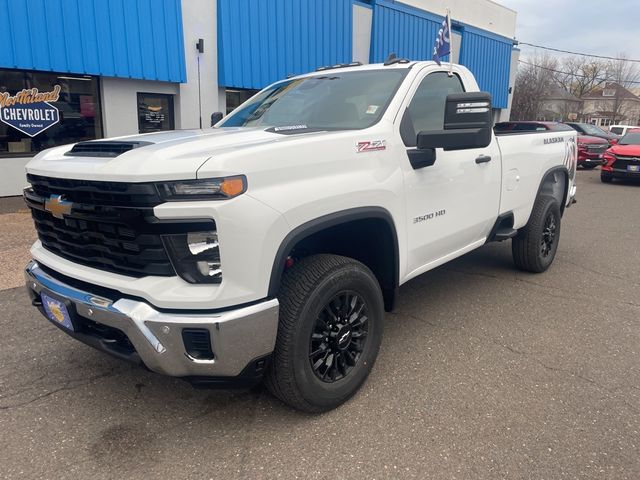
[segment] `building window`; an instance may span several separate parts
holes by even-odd
[[[174,108],[173,95],[166,94],[144,93],[137,93],[139,133],[148,133],[166,130],[171,130],[175,129],[174,116]]]
[[[48,148],[102,137],[102,126],[99,96],[99,81],[97,77],[41,72],[0,69],[0,156],[29,156]]]
[[[258,90],[240,89],[226,89],[226,113],[229,114],[236,108],[243,103],[248,100],[258,92]]]

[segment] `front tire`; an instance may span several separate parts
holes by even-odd
[[[514,262],[519,269],[534,273],[540,273],[546,271],[554,260],[560,238],[561,214],[558,203],[554,197],[546,195],[540,195],[536,201],[529,221],[526,226],[519,230],[517,235],[512,239],[512,251]]]
[[[300,260],[285,273],[278,298],[280,303],[280,319],[273,361],[265,378],[266,387],[278,398],[295,409],[316,413],[330,410],[343,403],[355,394],[367,377],[377,357],[382,337],[384,310],[382,294],[376,277],[365,265],[352,259],[333,255],[314,255]]]
[[[601,171],[601,173],[600,178],[602,183],[610,183],[613,181],[613,177],[610,173],[603,171]]]

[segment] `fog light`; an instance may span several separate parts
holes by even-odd
[[[222,279],[222,273],[217,232],[212,230],[210,231],[194,232],[164,236],[163,240],[173,266],[177,274],[189,283],[220,283]]]
[[[198,261],[196,265],[197,265],[198,270],[202,276],[207,277],[214,277],[221,276],[221,268],[220,262],[204,261]]]
[[[218,248],[218,238],[216,232],[197,232],[187,234],[187,241],[189,249],[192,255],[198,255],[204,252],[213,250]]]

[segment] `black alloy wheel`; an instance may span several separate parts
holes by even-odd
[[[547,258],[553,252],[553,248],[556,240],[556,231],[557,227],[555,213],[549,210],[546,217],[545,222],[543,229],[541,243],[540,248],[540,252],[543,258]]]
[[[540,273],[546,271],[552,263],[555,257],[560,239],[562,215],[558,201],[551,195],[540,195],[535,203],[527,225],[518,230],[518,234],[512,239],[512,250],[514,262],[519,269],[534,273]]]
[[[345,378],[354,368],[360,359],[367,340],[368,330],[368,321],[366,303],[356,292],[345,291],[338,294],[326,304],[315,321],[309,344],[309,359],[314,373],[323,382],[332,383]]]
[[[279,305],[279,325],[272,361],[265,375],[265,384],[271,393],[289,405],[301,411],[319,413],[335,408],[353,396],[368,377],[377,357],[382,337],[384,314],[384,300],[378,279],[367,266],[354,259],[330,254],[318,254],[299,259],[284,273],[278,297]]]

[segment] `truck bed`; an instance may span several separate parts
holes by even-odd
[[[576,131],[519,131],[517,132],[501,132],[495,136],[503,159],[503,180],[500,213],[513,212],[514,216],[514,228],[520,228],[526,224],[530,215],[533,204],[532,199],[535,198],[541,181],[545,174],[558,165],[565,165],[569,169],[570,183],[574,181],[576,168]]]

